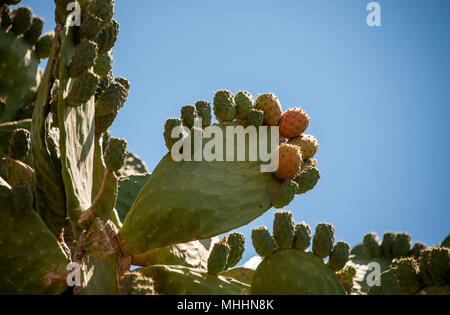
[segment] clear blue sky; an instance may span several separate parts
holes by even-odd
[[[379,1],[382,7],[382,27],[374,29],[366,25],[366,6],[369,0],[273,1],[250,0],[240,1],[172,1],[116,0],[116,19],[121,23],[121,33],[115,49],[114,73],[131,79],[132,87],[129,98],[111,130],[114,136],[127,138],[130,148],[145,160],[151,171],[166,152],[162,134],[164,121],[171,116],[179,116],[180,107],[200,99],[211,100],[216,89],[248,90],[255,94],[273,92],[278,95],[285,109],[300,105],[313,117],[309,132],[317,136],[321,146],[317,157],[323,177],[314,191],[296,198],[288,208],[293,211],[295,221],[305,221],[314,227],[320,221],[332,222],[336,229],[336,237],[356,245],[368,231],[376,231],[380,236],[386,231],[409,231],[413,239],[431,245],[441,242],[450,230],[450,146],[448,138],[450,134],[450,0],[413,0]],[[53,1],[27,1],[21,3],[32,5],[35,13],[45,18],[47,31],[53,28]],[[251,227],[264,224],[272,228],[273,210],[241,229],[249,239]],[[249,243],[245,258],[251,257],[255,252]]]

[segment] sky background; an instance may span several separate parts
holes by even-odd
[[[450,163],[450,123],[450,0],[414,0],[378,1],[381,5],[381,27],[371,28],[366,23],[368,0],[327,0],[292,1],[242,0],[212,1],[208,0],[176,1],[116,0],[116,18],[120,23],[120,36],[115,48],[114,73],[128,78],[133,83],[128,100],[111,129],[113,136],[127,138],[129,149],[143,158],[151,172],[167,152],[162,135],[164,122],[168,117],[178,117],[181,106],[194,103],[200,99],[212,100],[216,89],[228,89],[235,93],[246,89],[255,95],[272,91],[279,97],[284,109],[300,106],[310,114],[312,120],[308,132],[317,136],[321,147],[317,156],[323,177],[313,191],[297,197],[287,208],[292,211],[297,222],[306,221],[314,228],[321,221],[335,224],[336,240],[345,240],[353,246],[361,241],[365,232],[374,231],[381,236],[386,231],[409,231],[413,241],[420,241],[430,245],[440,243],[450,231]],[[53,29],[54,2],[50,1],[23,0],[21,4],[30,5],[36,14],[46,19],[46,31]],[[271,231],[274,211],[270,211],[240,230],[250,239],[251,228],[266,224]],[[249,241],[243,262],[256,254]]]

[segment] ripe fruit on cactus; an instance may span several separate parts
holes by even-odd
[[[294,138],[300,136],[304,132],[305,132],[309,125],[310,118],[308,114],[304,110],[299,107],[293,108],[288,110],[282,114],[281,119],[279,123],[280,129],[280,133],[283,137],[290,138]]]
[[[213,275],[217,275],[223,271],[224,271],[228,258],[230,252],[230,248],[226,241],[226,237],[219,242],[215,244],[208,259],[208,263],[207,264],[208,268],[208,272]]]
[[[288,143],[290,144],[299,146],[301,150],[303,160],[308,160],[314,157],[317,152],[319,148],[319,145],[317,140],[315,136],[311,135],[303,134],[298,137],[291,139]]]
[[[282,113],[282,109],[281,104],[277,96],[272,93],[268,93],[270,94],[265,94],[259,95],[256,101],[256,109],[264,111],[264,124],[271,126],[277,126],[280,121]]]
[[[233,95],[230,91],[226,90],[220,90],[215,93],[214,99],[214,112],[216,117],[219,122],[229,122],[235,120],[236,110],[236,106],[235,101]]]
[[[248,115],[253,108],[254,106],[254,101],[253,97],[251,93],[246,91],[240,91],[235,95],[236,109],[236,116],[238,119],[245,120],[248,118]]]
[[[279,163],[278,168],[275,172],[275,176],[281,179],[286,180],[295,178],[299,172],[302,162],[302,158],[300,149],[296,146],[282,143],[274,154],[278,154],[279,159]]]

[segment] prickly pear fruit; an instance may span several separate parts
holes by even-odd
[[[77,77],[90,68],[94,65],[96,59],[98,47],[95,43],[86,39],[82,39],[80,43],[75,49],[74,55],[72,59],[71,63],[69,67],[69,72],[71,77]]]
[[[418,242],[416,242],[412,248],[409,254],[409,256],[414,258],[417,259],[419,258],[423,250],[427,249],[426,248],[425,244]]]
[[[125,139],[111,137],[108,142],[108,143],[104,157],[106,167],[110,170],[115,172],[122,168],[127,151],[126,149],[127,143]]]
[[[354,267],[349,265],[345,267],[341,270],[337,272],[337,274],[347,293],[348,294],[350,294],[352,290],[353,286],[353,279],[356,275],[357,271]]]
[[[282,114],[281,119],[279,123],[280,129],[280,134],[284,137],[289,138],[293,138],[298,137],[305,132],[309,125],[310,118],[308,114],[304,110],[299,107],[293,108],[288,110]]]
[[[424,283],[428,285],[445,285],[449,283],[450,279],[450,251],[448,248],[440,247],[431,247],[431,248],[424,250],[419,260],[419,273]]]
[[[20,184],[13,187],[12,201],[14,209],[18,212],[22,213],[26,213],[27,211],[31,211],[33,208],[33,204],[34,200],[33,193],[31,186],[28,184]]]
[[[248,119],[248,115],[253,108],[254,106],[254,99],[251,93],[246,91],[240,91],[235,95],[236,111],[236,115],[237,119],[244,120]]]
[[[12,13],[13,17],[12,26],[12,32],[16,35],[20,35],[25,34],[31,25],[33,16],[32,10],[28,7],[21,6],[21,7],[16,8]]]
[[[226,242],[226,237],[223,240],[215,244],[209,256],[207,265],[208,267],[208,273],[213,275],[217,275],[223,271],[224,271],[228,258],[230,252],[230,248]]]
[[[275,172],[275,176],[281,179],[286,180],[295,178],[299,172],[302,162],[302,158],[300,149],[296,146],[290,145],[283,142],[279,147],[275,154],[278,154],[279,158],[279,163],[278,168]]]
[[[280,249],[286,249],[291,248],[294,240],[294,231],[295,225],[291,211],[283,211],[275,213],[275,216],[273,226],[273,232],[274,238],[277,244]]]
[[[232,267],[236,266],[241,259],[242,259],[244,251],[245,251],[245,236],[241,233],[235,232],[229,234],[227,242],[230,248],[230,250],[229,255],[227,260],[226,269],[232,268]]]
[[[116,20],[111,20],[107,26],[101,31],[97,38],[98,50],[98,55],[102,55],[112,49],[118,37],[119,31],[119,24]]]
[[[98,57],[97,57],[95,61],[94,68],[94,72],[101,77],[104,77],[108,75],[112,68],[113,61],[112,52],[110,51]]]
[[[339,240],[333,248],[329,257],[328,265],[335,271],[337,271],[341,270],[345,266],[349,259],[350,251],[350,245],[347,243]]]
[[[181,108],[181,118],[184,126],[185,126],[190,129],[194,126],[195,120],[198,116],[195,107],[191,105],[186,105]]]
[[[101,19],[92,12],[86,12],[86,13],[83,17],[82,22],[80,26],[80,34],[81,38],[85,38],[91,40],[95,40],[98,34],[98,33],[102,26],[103,22]]]
[[[31,25],[27,32],[25,33],[24,38],[30,45],[35,45],[37,42],[43,30],[44,22],[45,21],[41,18],[37,17],[33,17]]]
[[[304,222],[300,223],[295,226],[293,248],[301,250],[306,250],[310,245],[312,236],[311,235],[311,230],[309,225]]]
[[[279,209],[283,208],[285,206],[289,205],[289,204],[294,198],[298,189],[298,184],[294,181],[290,180],[286,180],[281,186],[280,189],[277,194],[275,194],[272,204],[274,208]]]
[[[90,99],[94,94],[97,87],[98,81],[98,76],[92,72],[88,71],[82,74],[74,80],[67,97],[67,105],[74,107],[80,106],[90,100]]]
[[[35,53],[38,58],[41,59],[47,58],[49,56],[51,48],[53,44],[54,34],[53,32],[48,32],[40,37],[37,42],[35,46]]]
[[[214,112],[216,117],[219,122],[229,122],[235,120],[236,110],[236,106],[235,101],[233,95],[230,91],[226,90],[220,90],[215,93],[214,100]]]
[[[297,194],[303,194],[313,189],[316,185],[321,177],[321,172],[317,169],[315,160],[310,160],[302,163],[299,174],[295,177],[294,181],[298,184]]]
[[[282,109],[281,104],[277,96],[272,93],[268,93],[270,94],[265,94],[259,95],[256,101],[256,109],[264,111],[264,124],[271,126],[277,126],[280,121],[282,113]]]
[[[207,127],[211,125],[212,116],[211,115],[211,107],[209,102],[204,100],[203,100],[196,102],[195,107],[196,110],[198,115],[202,120],[202,126],[203,128]]]
[[[183,134],[179,133],[178,137],[176,137],[172,138],[172,130],[174,130],[174,128],[180,128],[180,132],[182,129],[182,123],[181,119],[171,118],[169,118],[166,122],[164,128],[164,138],[166,146],[169,150],[170,151],[175,143],[183,138]]]
[[[96,116],[103,116],[115,113],[123,106],[127,98],[128,94],[128,90],[121,84],[115,81],[114,81],[105,90],[96,101]]]
[[[392,259],[394,257],[393,248],[394,250],[395,233],[390,232],[386,232],[385,234],[384,232],[383,239],[381,245],[381,251],[383,256],[388,259]]]
[[[316,226],[315,233],[313,239],[313,254],[321,258],[325,258],[325,257],[329,256],[333,248],[334,240],[335,242],[334,233],[335,231],[333,225],[326,223],[320,223]]]
[[[411,238],[409,234],[405,233],[397,233],[395,237],[393,251],[394,258],[400,258],[407,257],[409,254],[411,247]]]
[[[154,295],[154,287],[152,279],[148,277],[143,276],[140,272],[126,272],[121,279],[121,295]]]
[[[11,135],[9,143],[8,154],[10,158],[19,160],[25,157],[28,153],[30,149],[31,141],[31,136],[29,131],[25,129],[20,128],[15,130]]]
[[[288,143],[290,144],[299,146],[301,150],[303,160],[308,160],[314,157],[317,152],[319,148],[319,145],[317,140],[315,136],[311,135],[303,134],[298,137],[291,139]]]
[[[114,0],[93,0],[89,2],[88,7],[88,11],[93,12],[103,20],[103,21],[108,22],[113,17],[114,13]]]
[[[395,274],[397,278],[402,289],[408,294],[414,294],[418,292],[421,287],[419,274],[418,273],[418,268],[417,263],[414,259],[410,258],[403,258],[398,260],[396,265],[397,267]]]
[[[270,234],[266,226],[263,226],[252,229],[252,236],[251,234],[253,246],[255,249],[256,253],[263,257],[268,257],[272,255],[274,251],[275,245],[271,235]]]
[[[126,78],[119,76],[117,77],[116,77],[114,81],[120,84],[126,89],[127,92],[127,94],[130,89],[131,85],[129,81],[129,80],[126,79]]]
[[[373,258],[381,256],[381,245],[380,241],[378,237],[375,233],[369,233],[364,236],[363,242],[364,250],[365,255],[370,258]]]
[[[96,90],[95,95],[96,100],[98,100],[101,95],[114,80],[114,78],[112,72],[113,71],[110,71],[107,76],[101,78],[99,82]]]
[[[443,247],[450,248],[450,234],[442,241],[441,246]]]
[[[12,15],[10,7],[4,5],[0,16],[0,29],[6,31],[8,28],[12,23]]]
[[[246,126],[253,126],[258,127],[263,125],[264,121],[264,112],[260,110],[255,109],[251,109],[249,113],[248,114],[246,122]]]

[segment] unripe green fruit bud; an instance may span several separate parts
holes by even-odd
[[[87,71],[82,74],[78,77],[74,79],[67,97],[67,105],[74,107],[80,106],[85,103],[89,101],[94,94],[98,84],[98,77],[93,72]]]
[[[114,0],[91,0],[88,5],[88,11],[94,13],[102,19],[103,21],[108,22],[113,17],[114,13]]]
[[[364,250],[365,255],[370,258],[380,257],[381,255],[381,245],[380,241],[378,237],[375,233],[369,233],[364,236],[363,242]]]
[[[104,157],[105,163],[107,168],[112,171],[115,172],[121,169],[123,166],[127,151],[127,143],[125,139],[111,137],[108,142],[108,143]]]
[[[14,159],[19,160],[25,157],[29,153],[31,142],[31,136],[29,131],[25,129],[20,128],[15,130],[12,134],[10,138],[9,143],[8,154],[10,158]]]
[[[214,99],[214,112],[216,117],[219,122],[229,122],[234,120],[236,112],[236,106],[235,101],[233,95],[230,91],[226,90],[220,90],[215,93]]]
[[[312,236],[310,226],[304,222],[300,223],[295,226],[293,248],[305,251],[310,245]]]
[[[281,104],[277,96],[272,93],[264,94],[258,96],[257,100],[255,105],[256,109],[264,111],[264,124],[271,126],[277,126],[280,121],[282,113],[282,109]]]
[[[68,4],[71,2],[73,2],[73,0],[54,0],[56,6],[55,11],[55,20],[56,24],[60,24],[65,25],[66,20],[69,13],[69,11],[67,9]]]
[[[268,257],[272,255],[276,246],[266,226],[262,226],[257,228],[252,229],[252,242],[255,249],[256,253],[263,257]]]
[[[21,184],[13,187],[12,194],[12,200],[13,206],[16,211],[21,213],[25,213],[33,209],[33,205],[34,201],[33,192],[31,186],[28,184]]]
[[[53,44],[54,34],[53,32],[49,32],[40,37],[36,44],[35,48],[35,52],[36,56],[40,59],[43,59],[49,57],[51,49]]]
[[[442,247],[450,248],[450,234],[448,235],[447,236],[441,244]]]
[[[421,288],[419,275],[418,272],[418,268],[417,264],[415,260],[411,258],[402,258],[397,263],[397,268],[395,274],[399,282],[399,284],[402,288],[407,294],[414,294],[418,292]]]
[[[114,80],[114,78],[112,72],[109,72],[107,76],[101,78],[98,84],[95,94],[96,100],[97,100],[106,89]]]
[[[165,123],[164,129],[164,133],[163,134],[166,146],[169,150],[170,151],[175,143],[183,138],[183,136],[181,133],[178,137],[172,138],[172,130],[175,128],[182,128],[182,123],[181,119],[169,118]]]
[[[229,235],[227,242],[230,248],[230,250],[226,266],[226,270],[227,269],[231,268],[237,265],[242,258],[245,250],[245,237],[242,233],[234,232]]]
[[[98,47],[95,43],[86,39],[82,39],[79,45],[75,48],[75,52],[69,67],[69,72],[71,77],[78,77],[84,72],[91,68],[94,64],[96,59]]]
[[[349,244],[345,242],[340,241],[336,243],[336,244],[333,248],[329,258],[329,262],[328,263],[331,268],[335,271],[337,271],[341,270],[345,266],[349,259],[350,251],[350,246]]]
[[[95,40],[97,37],[99,30],[101,30],[103,22],[101,18],[100,18],[92,12],[86,12],[82,19],[80,27],[80,34],[81,38],[85,38],[91,40]]]
[[[255,109],[251,109],[247,116],[247,118],[246,123],[245,121],[246,126],[253,126],[258,127],[263,125],[264,116],[264,112],[260,110]]]
[[[31,25],[27,32],[25,33],[24,38],[30,45],[35,45],[37,42],[43,30],[44,22],[44,20],[40,18],[36,17],[33,17]]]
[[[211,252],[207,263],[208,273],[212,274],[213,275],[217,275],[222,272],[224,271],[226,265],[230,250],[230,248],[227,243],[222,241],[215,244]]]
[[[98,54],[101,55],[107,52],[113,48],[116,41],[118,37],[119,31],[119,24],[116,20],[111,20],[107,26],[101,31],[97,38],[98,50]]]
[[[280,189],[275,195],[272,202],[273,207],[277,209],[280,209],[289,204],[294,198],[298,189],[298,184],[295,182],[291,180],[287,180],[281,185]]]
[[[409,234],[405,233],[397,233],[395,237],[393,250],[394,258],[400,258],[407,257],[409,254],[411,247],[411,238]]]
[[[104,77],[108,75],[112,68],[113,61],[112,52],[110,51],[98,57],[95,61],[94,68],[94,72],[101,77]]]
[[[195,106],[198,115],[202,120],[202,127],[204,128],[210,126],[211,124],[212,117],[211,112],[211,107],[209,102],[207,101],[201,100],[196,103]]]
[[[274,238],[277,244],[280,249],[286,249],[291,248],[294,240],[294,231],[295,225],[291,211],[283,211],[275,213],[274,223],[273,226],[273,230]]]
[[[445,285],[449,283],[450,279],[450,249],[443,247],[431,247],[431,248],[424,250],[419,260],[419,273],[424,283],[428,285]]]
[[[126,89],[127,92],[127,94],[131,86],[130,82],[126,78],[119,76],[115,78],[115,82],[119,83],[120,84]]]
[[[184,126],[185,126],[190,129],[194,126],[195,119],[198,118],[197,112],[194,106],[190,105],[186,105],[181,108],[181,118]]]
[[[394,249],[395,233],[390,232],[386,232],[383,237],[383,240],[381,245],[382,255],[386,258],[390,260],[392,260],[394,256],[393,251]]]
[[[426,247],[423,243],[417,242],[416,242],[412,248],[409,254],[409,256],[414,257],[412,258],[418,259],[422,253],[422,251],[426,249]]]
[[[95,134],[98,135],[99,135],[107,131],[114,121],[117,115],[117,112],[111,114],[103,116],[96,116],[95,119]]]
[[[246,91],[240,91],[235,95],[236,111],[236,117],[241,120],[245,120],[247,119],[250,112],[254,107],[254,99],[251,93]]]
[[[128,92],[126,88],[121,84],[117,82],[112,82],[101,95],[96,102],[96,116],[103,116],[115,113],[123,106],[128,96]]]
[[[32,21],[33,15],[32,10],[28,7],[21,6],[16,9],[12,12],[13,19],[12,24],[12,32],[16,35],[20,35],[25,34],[28,29],[30,28]]]
[[[335,240],[334,235],[335,231],[333,225],[326,223],[319,223],[315,230],[315,234],[313,238],[313,253],[320,258],[324,258],[328,256],[331,252]]]
[[[321,173],[316,166],[316,161],[309,160],[302,163],[299,174],[297,176],[294,180],[298,185],[297,194],[303,194],[313,189],[317,184],[321,177]]]
[[[0,29],[6,31],[8,28],[12,23],[12,14],[9,6],[5,5],[4,4],[1,14],[0,25]]]

